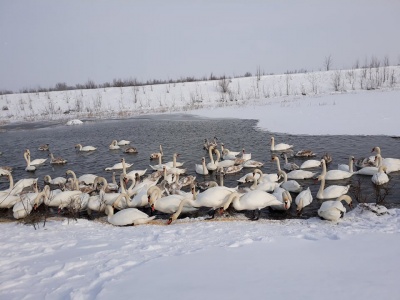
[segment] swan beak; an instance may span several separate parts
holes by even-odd
[[[288,201],[285,201],[285,202],[284,206],[287,211],[288,208]]]
[[[353,208],[353,204],[351,203],[349,203],[349,206],[352,210]]]
[[[218,209],[220,210],[218,211],[219,215],[223,215],[224,211],[224,208],[222,207]]]
[[[172,218],[169,218],[168,222],[167,220],[167,225],[170,225],[172,222],[173,221]]]
[[[300,216],[302,212],[302,209],[298,210],[297,211],[297,216]]]
[[[152,204],[151,207],[152,212],[154,212],[155,211],[154,204]]]

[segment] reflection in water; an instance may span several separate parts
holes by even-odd
[[[204,119],[183,115],[165,115],[125,120],[116,120],[88,122],[81,126],[71,126],[55,125],[43,128],[37,124],[33,130],[27,126],[11,128],[0,134],[1,143],[0,150],[3,154],[0,158],[0,165],[9,165],[14,167],[13,175],[15,180],[30,177],[38,178],[42,187],[44,175],[51,175],[51,177],[64,176],[67,169],[73,169],[78,176],[88,172],[103,176],[110,182],[112,173],[103,170],[119,162],[123,156],[128,163],[133,163],[132,169],[149,169],[149,164],[156,164],[159,162],[149,160],[150,153],[157,152],[161,143],[164,151],[164,162],[171,161],[174,152],[180,153],[179,161],[183,161],[188,175],[195,175],[195,164],[200,164],[203,156],[209,161],[208,154],[203,148],[205,138],[218,137],[218,141],[224,143],[227,148],[234,151],[240,151],[244,148],[246,152],[252,154],[252,159],[263,162],[264,166],[260,169],[265,173],[273,173],[277,172],[275,163],[271,162],[270,141],[271,133],[257,129],[255,120],[219,119]],[[317,153],[317,160],[328,151],[334,159],[328,169],[335,169],[339,163],[347,163],[350,154],[358,158],[368,156],[375,145],[381,147],[383,157],[400,157],[400,140],[385,136],[319,136],[274,134],[276,144],[282,142],[295,145],[294,150],[310,149]],[[55,157],[61,156],[69,161],[66,165],[50,165],[49,160],[34,173],[25,172],[24,150],[30,148],[32,159],[47,158],[48,152],[38,150],[39,145],[48,143]],[[351,184],[356,185],[360,183],[368,202],[374,202],[376,197],[370,177],[354,176],[347,180],[334,181],[340,185]],[[314,216],[321,202],[314,199],[320,184],[310,180],[298,180],[305,188],[310,187],[314,200],[311,206],[304,209],[303,216],[307,217]],[[392,188],[385,201],[391,205],[399,205],[400,201],[396,196],[400,189],[400,173],[390,173]],[[124,139],[132,141],[130,145],[139,149],[137,154],[123,153],[124,146],[119,150],[109,150],[108,147],[113,139],[119,140]],[[225,185],[231,187],[237,186],[237,179],[252,170],[244,168],[239,174],[225,176]],[[73,146],[78,143],[94,146],[98,148],[95,152],[77,152]],[[206,176],[197,175],[198,181],[216,180],[214,173]],[[265,212],[261,216],[279,217],[283,214]],[[298,165],[307,159],[295,158],[290,160]],[[5,189],[8,184],[3,178],[0,183],[0,189]],[[292,206],[289,214],[295,216],[295,205]]]

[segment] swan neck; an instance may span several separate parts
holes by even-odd
[[[320,198],[320,197],[323,193],[323,191],[325,187],[325,177],[321,176],[320,179],[321,182],[319,190],[318,189],[317,197]]]
[[[228,208],[232,202],[236,210],[241,210],[241,204],[239,200],[239,194],[235,192],[230,194],[227,200],[223,206],[224,211],[225,210],[228,209]]]
[[[126,175],[127,174],[126,171],[126,166],[125,159],[122,159],[122,161],[123,173],[121,174]]]
[[[212,164],[214,164],[214,159],[212,153],[212,151],[214,147],[209,147],[209,156]]]

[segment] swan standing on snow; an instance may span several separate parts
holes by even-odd
[[[319,199],[331,199],[339,197],[345,194],[349,191],[350,185],[345,186],[333,185],[330,186],[325,189],[325,178],[323,174],[322,174],[318,176],[318,181],[322,181],[316,197]]]
[[[293,148],[293,145],[286,144],[284,143],[280,143],[276,145],[275,144],[274,137],[271,137],[271,151],[285,151],[290,149]]]
[[[301,215],[302,210],[312,202],[313,198],[309,187],[306,189],[299,193],[295,199],[296,207],[297,205],[296,210],[298,215]]]
[[[254,211],[254,216],[250,220],[258,220],[260,216],[260,210],[266,207],[277,205],[281,205],[282,202],[278,200],[275,196],[265,192],[257,190],[255,190],[242,195],[235,192],[231,194],[228,198],[226,202],[220,210],[220,214],[228,208],[231,202],[235,210],[239,211],[244,210],[250,210]],[[288,205],[289,201],[286,194],[282,195],[283,201],[285,207]]]
[[[76,144],[75,146],[75,150],[76,148],[78,151],[85,152],[94,151],[98,148],[91,146],[83,146],[80,144]]]
[[[387,174],[386,173],[387,167],[385,166],[381,166],[378,168],[378,172],[373,175],[371,179],[374,184],[377,185],[382,185],[388,182],[389,182],[389,178]]]
[[[19,219],[24,218],[28,215],[30,214],[34,207],[37,207],[46,200],[49,195],[50,191],[50,187],[46,185],[40,193],[28,193],[21,196],[21,201],[17,202],[13,207],[13,216],[15,219]]]
[[[326,220],[332,221],[336,221],[341,217],[343,217],[346,212],[346,209],[341,202],[343,200],[348,204],[351,209],[352,207],[352,200],[350,196],[346,195],[342,195],[335,200],[332,200],[323,202],[319,210],[318,211],[318,215],[322,218]]]

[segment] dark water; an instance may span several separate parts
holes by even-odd
[[[112,166],[125,157],[127,163],[134,163],[133,167],[127,170],[148,168],[148,174],[151,170],[147,165],[159,163],[149,160],[149,153],[158,152],[159,144],[162,144],[164,152],[164,162],[171,161],[174,152],[180,153],[179,161],[184,161],[188,174],[195,175],[194,167],[195,163],[200,164],[203,156],[208,160],[208,153],[203,148],[203,139],[217,136],[230,150],[239,151],[244,147],[248,153],[252,153],[252,159],[264,162],[263,173],[276,173],[276,165],[272,162],[269,142],[272,133],[256,129],[256,120],[218,119],[207,120],[185,115],[165,115],[122,120],[115,120],[88,122],[80,126],[52,125],[48,127],[38,124],[11,127],[0,133],[0,166],[7,165],[14,167],[13,175],[15,182],[22,178],[39,178],[40,185],[43,186],[43,177],[48,174],[53,178],[65,175],[65,170],[72,169],[79,176],[85,173],[91,173],[104,176],[111,182],[111,172],[105,172],[104,168]],[[375,146],[381,147],[383,157],[400,158],[400,140],[385,136],[321,136],[273,134],[276,143],[284,142],[295,145],[294,150],[311,149],[318,154],[316,159],[320,158],[324,152],[329,152],[334,159],[328,169],[336,169],[338,163],[347,163],[350,154],[357,158],[371,155],[370,151]],[[69,161],[64,166],[50,165],[49,160],[34,173],[25,172],[26,165],[23,156],[24,149],[30,148],[32,159],[47,157],[48,152],[38,150],[38,146],[46,143],[50,144],[50,148],[56,157],[61,156]],[[375,202],[376,199],[371,177],[354,175],[351,179],[326,183],[343,185],[348,184],[356,185],[361,180],[362,193],[367,197],[367,202]],[[400,206],[400,172],[390,174],[390,193],[385,199],[386,206]],[[315,198],[319,185],[312,180],[298,180],[306,188],[310,186],[314,199],[313,203],[304,210],[303,217],[315,216],[321,202]],[[126,154],[119,150],[109,150],[108,147],[113,139],[125,139],[131,141],[131,146],[138,148],[139,154]],[[225,176],[225,185],[229,187],[237,187],[237,179],[253,169],[243,169],[239,174]],[[90,153],[78,152],[73,148],[76,143],[98,147],[96,151]],[[262,214],[267,217],[290,217],[295,215],[295,205],[293,205],[287,214],[272,214],[267,210]],[[214,174],[206,176],[197,175],[198,181],[211,180],[216,179]],[[0,181],[0,190],[5,189],[9,183],[3,177]],[[296,158],[291,160],[300,165],[305,159]]]

